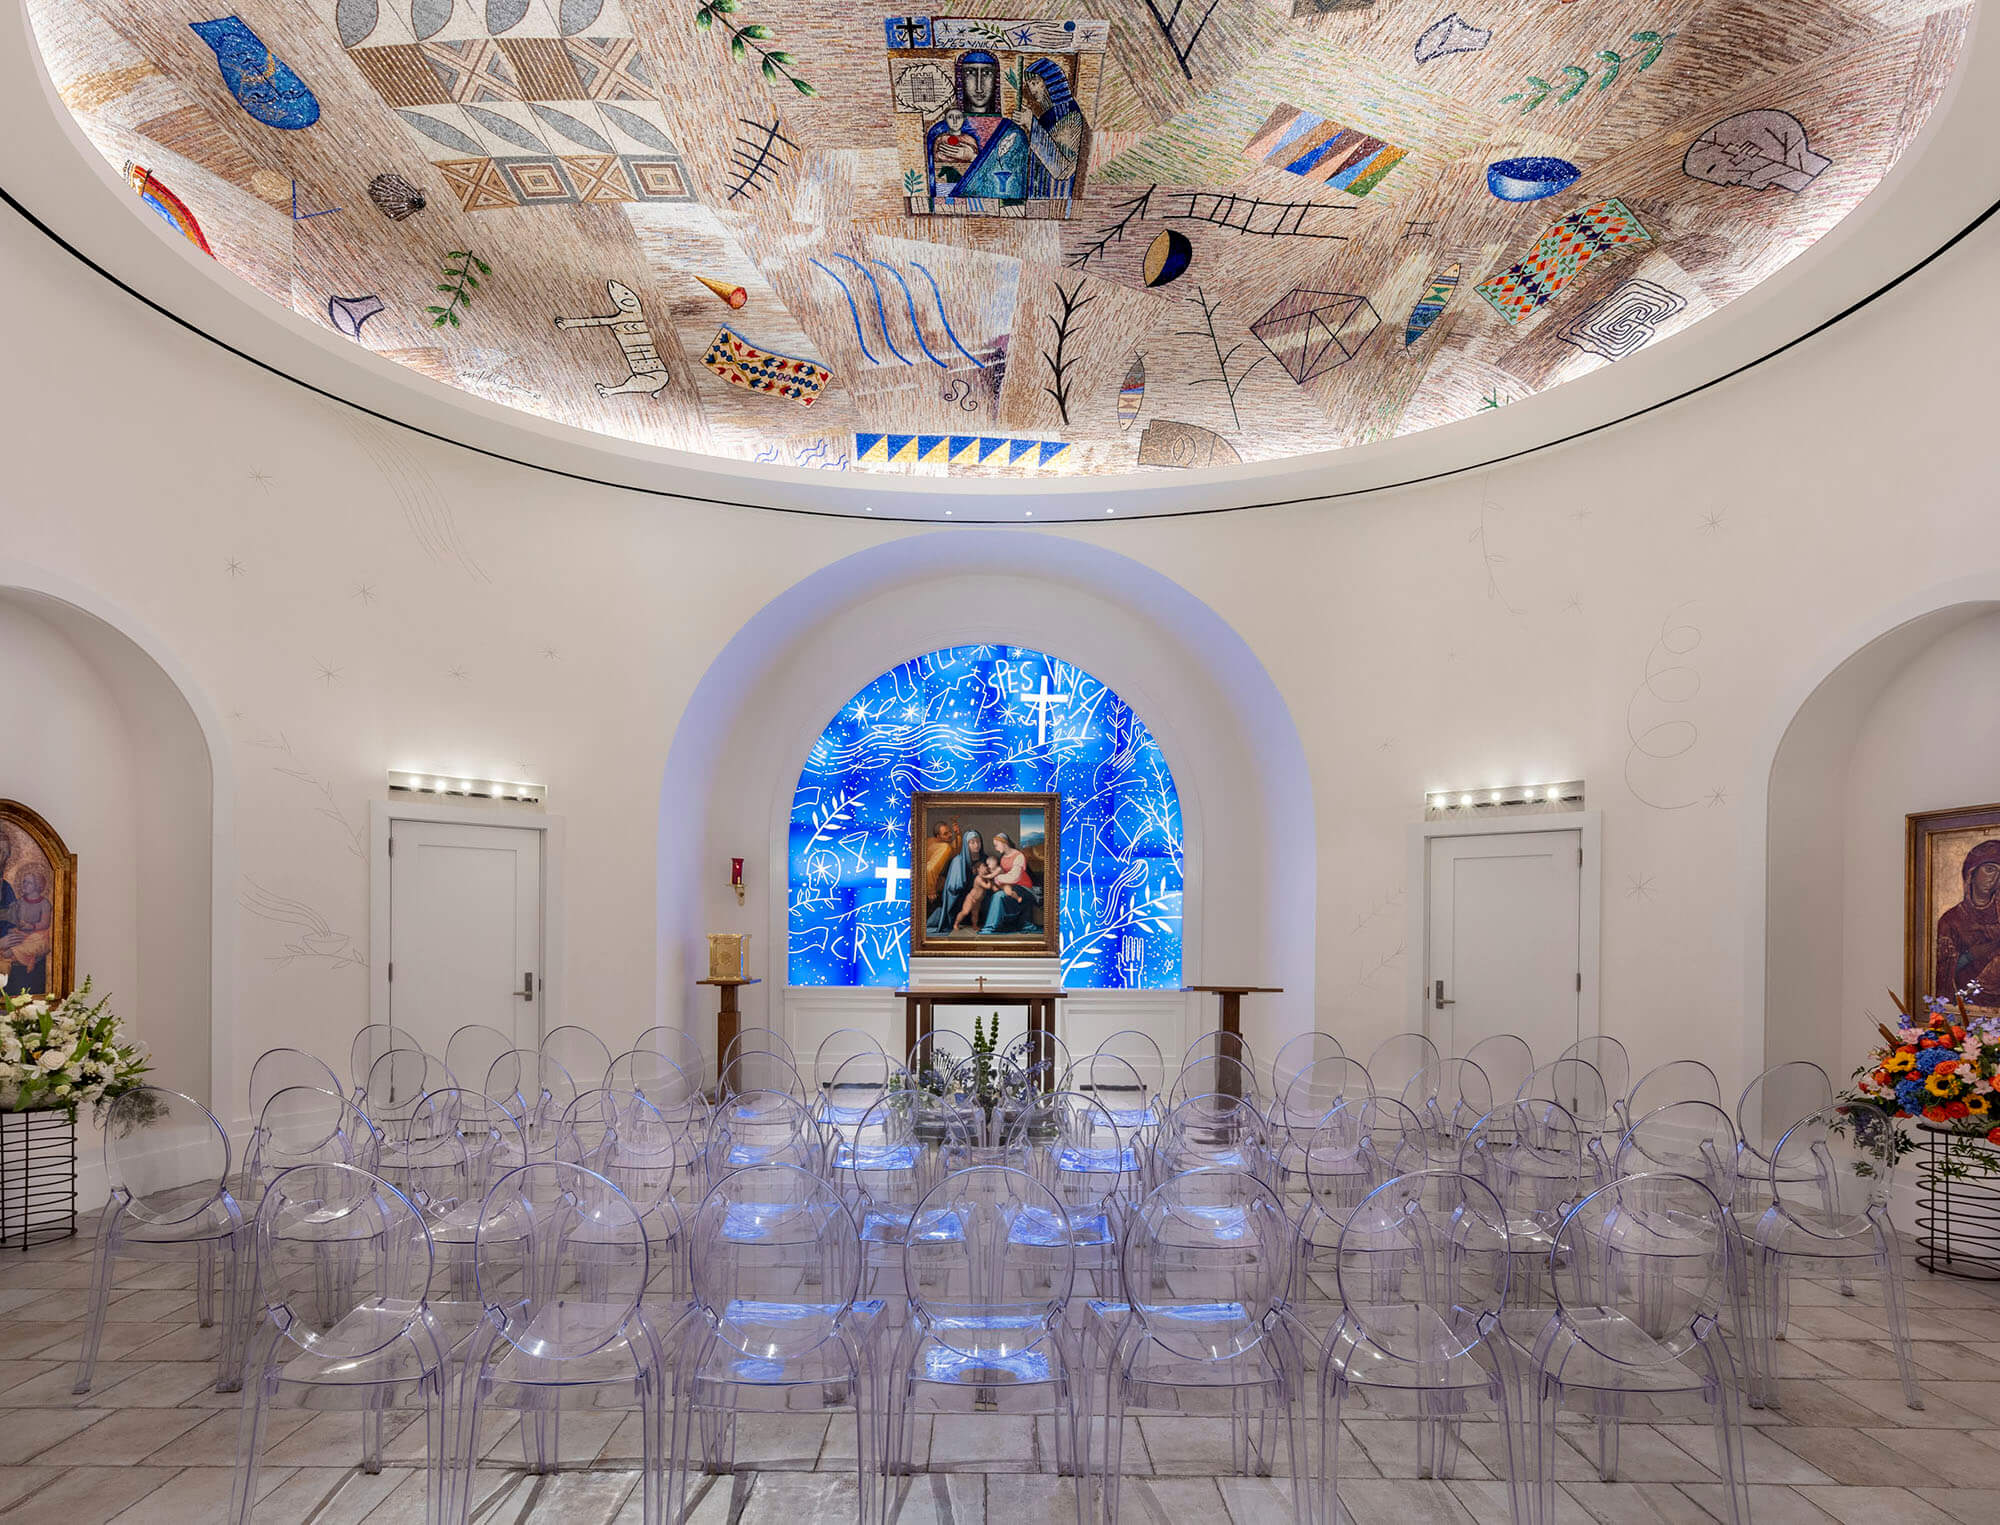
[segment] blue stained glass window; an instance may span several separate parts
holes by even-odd
[[[797,783],[789,824],[788,977],[791,984],[897,986],[908,978],[911,796],[913,792],[1056,792],[1060,797],[1062,984],[1070,988],[1178,988],[1181,978],[1183,855],[1181,810],[1170,769],[1157,742],[1129,705],[1093,675],[1044,653],[1003,644],[945,648],[902,664],[869,683],[833,717],[810,753]]]

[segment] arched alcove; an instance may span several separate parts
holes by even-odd
[[[1814,672],[1770,752],[1759,904],[1762,924],[1750,947],[1751,1011],[1763,1013],[1762,1030],[1746,1034],[1746,1072],[1790,1059],[1812,1059],[1843,1084],[1874,1036],[1869,1016],[1893,1015],[1889,990],[1903,990],[1905,816],[1909,814],[2000,799],[1985,715],[2000,726],[2000,587],[1960,582],[1879,614],[1851,638],[1846,652]]]
[[[7,789],[51,818],[78,857],[77,967],[154,1052],[152,1080],[207,1101],[233,1093],[235,1080],[231,1041],[232,942],[226,896],[231,878],[226,764],[211,711],[172,657],[138,622],[67,580],[15,565],[0,580],[0,640],[9,651],[17,721]],[[86,1158],[85,1200],[97,1196],[94,1153]]]
[[[1314,868],[1311,785],[1299,736],[1276,688],[1241,638],[1209,608],[1163,575],[1088,543],[1038,533],[961,532],[901,539],[841,560],[797,584],[748,621],[704,675],[678,727],[664,776],[659,832],[659,983],[663,1016],[713,1041],[708,1006],[691,1004],[707,930],[752,932],[752,967],[766,982],[744,992],[745,1020],[791,1026],[858,1021],[887,1028],[893,1004],[885,991],[820,991],[810,999],[785,985],[787,828],[800,768],[831,714],[880,673],[947,644],[1019,644],[1055,654],[1097,676],[1143,717],[1171,767],[1184,817],[1185,875],[1182,978],[1189,983],[1229,980],[1282,985],[1287,993],[1246,1011],[1246,1031],[1258,1048],[1312,1024]],[[1109,1020],[1145,1021],[1170,1038],[1213,1015],[1176,991],[1111,991],[1072,1001],[1067,1019],[1082,1038]],[[729,858],[747,858],[746,901],[740,908],[726,883]]]

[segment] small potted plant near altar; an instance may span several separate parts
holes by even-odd
[[[119,1017],[108,1010],[108,997],[91,1001],[92,983],[87,977],[80,988],[65,996],[0,994],[0,1163],[0,1244],[22,1247],[75,1233],[76,1115],[81,1104],[99,1105],[138,1086],[150,1067],[144,1044],[127,1038]]]

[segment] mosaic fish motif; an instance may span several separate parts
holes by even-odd
[[[1128,430],[1136,420],[1142,408],[1146,385],[1146,376],[1143,356],[1135,356],[1120,388],[1117,410],[1121,430]]]
[[[234,14],[189,25],[213,51],[225,86],[247,114],[260,123],[280,130],[300,130],[314,125],[320,118],[320,105],[312,92],[291,68],[277,58],[250,27]]]
[[[723,324],[701,359],[704,367],[733,386],[810,406],[833,378],[831,370],[815,361],[783,355],[758,346]]]
[[[1406,325],[1405,346],[1412,345],[1430,329],[1451,299],[1460,281],[1461,266],[1455,263],[1433,275],[1424,295],[1413,305]]]

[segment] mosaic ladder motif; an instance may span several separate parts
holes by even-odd
[[[1650,236],[1632,213],[1619,199],[1609,198],[1574,210],[1544,231],[1528,254],[1494,279],[1479,284],[1476,289],[1509,324],[1518,324],[1533,315],[1563,289],[1581,267],[1594,258],[1632,244],[1650,242]]]

